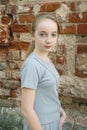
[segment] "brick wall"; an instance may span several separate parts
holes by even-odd
[[[59,93],[61,102],[64,108],[66,109],[67,115],[69,115],[69,110],[73,111],[83,111],[85,114],[87,111],[87,1],[85,0],[74,1],[72,0],[46,0],[36,0],[38,1],[30,0],[21,0],[20,2],[16,0],[13,0],[13,2],[5,0],[1,0],[0,3],[0,107],[2,111],[2,108],[20,108],[20,78],[19,76],[20,68],[25,58],[27,48],[28,48],[31,42],[31,26],[36,14],[41,13],[39,12],[49,13],[55,15],[59,23],[59,36],[56,50],[51,56],[53,57],[53,61],[55,65],[61,76]],[[86,114],[81,118],[81,122],[86,122],[85,118]],[[77,117],[77,120],[81,117],[77,116]]]

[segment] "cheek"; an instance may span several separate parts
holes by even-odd
[[[55,41],[55,46],[57,43],[57,38],[53,41]]]
[[[45,39],[41,38],[37,40],[39,41],[37,42],[41,45],[39,46],[43,46],[44,42],[45,44]]]
[[[53,39],[54,44],[58,43],[57,42],[57,39]]]
[[[35,42],[36,46],[38,46],[38,48],[41,48],[43,45],[41,40],[39,39]]]

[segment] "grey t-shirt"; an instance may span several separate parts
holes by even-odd
[[[33,53],[25,60],[25,61],[21,68],[21,74],[20,72],[21,78],[21,88],[31,88],[36,90],[35,100],[34,104],[34,108],[36,112],[41,124],[43,124],[51,122],[56,120],[60,118],[60,103],[58,95],[58,91],[59,81],[59,75],[52,62],[48,63],[43,60]]]

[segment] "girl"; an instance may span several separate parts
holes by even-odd
[[[24,130],[62,130],[62,126],[65,120],[66,116],[66,115],[60,104],[57,89],[58,91],[59,81],[59,75],[52,62],[50,58],[49,59],[49,54],[55,46],[57,42],[58,34],[58,24],[56,20],[53,16],[45,14],[38,14],[33,24],[32,25],[32,36],[33,40],[32,47],[34,44],[34,47],[31,53],[29,52],[28,56],[22,66],[21,71],[21,86],[22,90],[21,109],[22,113],[25,119],[24,122]]]

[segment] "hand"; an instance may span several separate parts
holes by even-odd
[[[62,130],[62,128],[66,118],[66,114],[63,110],[62,108],[62,114],[60,118],[60,123],[59,130]]]
[[[60,119],[60,123],[59,130],[62,130],[62,128],[66,118],[66,116],[62,116]]]

